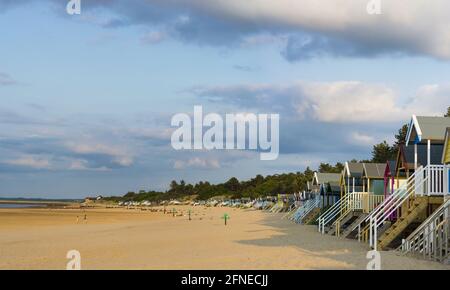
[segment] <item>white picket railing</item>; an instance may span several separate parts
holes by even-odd
[[[342,209],[341,208],[341,204],[345,205],[349,203],[350,198],[350,194],[346,194],[345,196],[334,204],[327,210],[317,219],[318,223],[318,229],[323,235],[325,232],[325,228],[329,223],[334,221],[340,214]]]
[[[425,221],[412,233],[404,240],[398,250],[405,254],[411,253],[421,255],[425,258],[440,261],[447,257],[450,251],[449,239],[450,231],[450,199],[448,199]]]
[[[325,230],[325,226],[333,222],[333,224],[341,218],[343,218],[348,214],[353,211],[361,211],[365,213],[369,213],[378,205],[384,200],[384,196],[366,192],[353,192],[351,193],[347,193],[344,198],[336,203],[331,207],[323,214],[318,218],[319,226],[319,231],[324,234]]]

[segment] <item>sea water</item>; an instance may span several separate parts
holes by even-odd
[[[36,207],[40,206],[35,204],[31,204],[13,203],[0,203],[0,208],[12,208],[10,209],[17,208],[26,208]]]

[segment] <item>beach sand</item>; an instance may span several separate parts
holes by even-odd
[[[294,224],[290,221],[281,219],[281,216],[259,211],[227,208],[215,208],[176,206],[178,213],[183,212],[183,216],[174,217],[168,213],[121,209],[108,209],[96,208],[83,210],[79,209],[0,209],[0,269],[65,269],[68,261],[66,257],[68,251],[75,249],[81,253],[81,269],[365,269],[367,263],[366,254],[369,249],[367,245],[353,241],[319,234],[314,226],[303,226]],[[437,263],[399,256],[392,252],[382,252],[382,269],[450,269],[450,267]],[[226,227],[221,217],[227,212],[230,218]],[[192,209],[192,221],[188,220],[187,209]],[[83,221],[86,213],[88,222]]]

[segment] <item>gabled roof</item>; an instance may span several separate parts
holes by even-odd
[[[364,169],[363,164],[361,163],[352,163],[346,162],[345,164],[344,171],[344,175],[358,178],[358,177],[362,177]]]
[[[314,179],[316,180],[317,184],[321,184],[333,182],[339,183],[340,178],[340,174],[338,173],[327,173],[315,172],[314,175]]]
[[[341,188],[339,183],[335,181],[329,181],[331,182],[327,182],[321,185],[320,190],[321,194],[327,193],[336,194],[340,193]]]
[[[364,171],[363,176],[367,178],[378,179],[384,179],[384,176],[386,168],[386,163],[363,163],[363,165]]]
[[[410,169],[414,169],[414,146],[410,146],[406,147],[405,145],[399,145],[399,151],[396,166],[397,171],[401,162],[406,163],[406,166]],[[430,161],[432,165],[441,164],[442,155],[444,146],[441,144],[435,144],[431,146],[430,156],[431,160]],[[427,145],[423,144],[417,144],[417,154],[418,166],[426,166],[428,162],[427,158]]]
[[[427,142],[427,140],[431,140],[432,143],[444,143],[446,128],[450,126],[450,117],[435,117],[417,116],[413,115],[410,123],[408,129],[406,143],[407,147],[410,144],[418,144]]]
[[[442,160],[441,158],[441,163],[444,164],[448,162],[448,160],[446,160],[447,152],[450,148],[449,146],[450,144],[450,127],[447,127],[446,130],[445,137],[445,141],[443,149]]]
[[[395,176],[396,162],[397,161],[390,160],[392,161],[387,161],[385,171],[385,177],[390,176],[392,177]]]

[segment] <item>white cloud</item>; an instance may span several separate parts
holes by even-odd
[[[43,157],[39,157],[30,155],[25,155],[13,160],[9,160],[4,163],[6,163],[11,165],[27,167],[35,169],[50,169],[51,165],[49,159]]]
[[[89,163],[87,160],[75,159],[77,160],[72,160],[69,165],[69,170],[84,171],[110,171],[111,169],[104,167],[95,168],[91,168],[89,167]]]
[[[388,121],[397,120],[399,116],[403,117],[403,111],[396,104],[396,96],[393,90],[381,85],[367,84],[359,82],[334,82],[330,83],[302,83],[299,88],[303,94],[297,98],[297,112],[301,115],[308,114],[312,114],[314,118],[326,122],[346,122],[369,121]]]
[[[291,118],[295,116],[301,119],[311,119],[323,122],[349,123],[372,122],[379,122],[384,123],[388,122],[407,121],[412,114],[421,115],[442,115],[449,105],[450,85],[426,85],[417,89],[417,93],[405,102],[395,90],[385,85],[352,81],[324,82],[299,82],[283,85],[275,84],[254,84],[197,88],[192,93],[215,102],[220,102],[250,109],[258,108],[260,111],[281,113],[283,118]]]
[[[182,160],[176,160],[174,163],[174,169],[197,168],[200,169],[216,169],[221,168],[220,163],[217,159],[203,158],[195,157],[187,160],[186,161]]]
[[[351,136],[353,140],[354,140],[356,144],[362,144],[365,146],[370,146],[374,144],[375,144],[376,141],[374,137],[363,133],[357,132],[353,132]]]
[[[166,33],[161,31],[152,31],[145,34],[145,35],[141,37],[141,43],[144,44],[156,44],[161,42],[167,38]]]
[[[112,160],[111,161],[116,164],[121,166],[128,167],[132,165],[134,161],[134,157],[125,150],[118,147],[111,146],[99,143],[92,143],[86,142],[82,143],[78,143],[71,141],[65,144],[68,149],[77,154],[86,155],[93,155],[98,154],[111,156]]]

